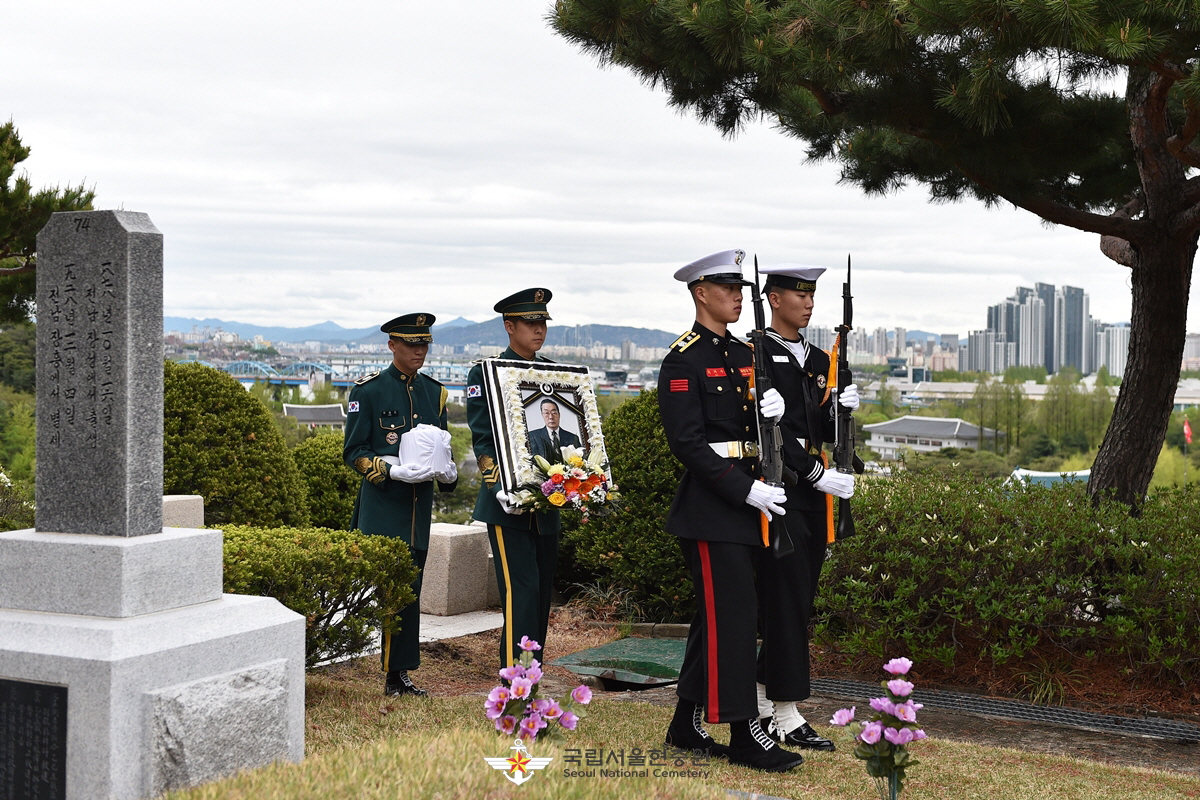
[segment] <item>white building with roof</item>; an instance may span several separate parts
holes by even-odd
[[[933,453],[947,447],[978,449],[980,444],[980,427],[958,418],[941,418],[907,415],[902,417],[884,422],[865,425],[864,429],[870,435],[864,445],[879,454],[880,460],[895,460],[903,449],[919,453]],[[1004,434],[986,427],[981,430],[985,441],[997,436],[1003,438]]]

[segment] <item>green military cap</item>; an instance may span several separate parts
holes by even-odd
[[[429,342],[433,341],[431,330],[436,318],[433,314],[423,313],[412,313],[395,318],[381,326],[381,330],[393,338],[397,338],[410,343]]]
[[[503,315],[507,319],[522,319],[532,321],[551,319],[547,309],[547,304],[552,297],[552,291],[542,288],[531,288],[512,294],[495,304],[494,310]]]

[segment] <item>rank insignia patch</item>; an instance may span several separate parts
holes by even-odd
[[[482,392],[480,385],[471,385],[467,387],[467,397],[471,398],[482,397]]]
[[[722,377],[726,375],[726,372],[724,368],[715,368],[711,367],[706,369],[706,377]]]
[[[689,380],[685,378],[686,379],[672,379],[669,383],[669,392],[685,392],[689,391]]]
[[[359,401],[350,401],[348,404],[348,413],[355,413],[359,411]]]

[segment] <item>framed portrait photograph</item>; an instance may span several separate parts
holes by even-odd
[[[538,466],[535,455],[551,465],[563,464],[563,448],[573,448],[592,464],[608,464],[597,401],[587,367],[578,365],[486,359],[482,363],[498,457],[502,489],[510,494],[545,480],[545,471]]]

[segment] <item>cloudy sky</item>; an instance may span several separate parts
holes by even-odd
[[[708,253],[740,246],[764,263],[799,262],[828,266],[836,277],[822,285],[814,325],[833,326],[847,252],[855,259],[856,324],[963,334],[986,326],[986,307],[1035,282],[1079,286],[1090,294],[1092,316],[1109,323],[1129,320],[1129,272],[1101,256],[1096,236],[1065,228],[1047,228],[1027,212],[969,204],[931,205],[919,185],[887,198],[870,198],[838,182],[833,166],[806,164],[803,145],[763,125],[730,140],[667,107],[663,96],[623,71],[605,70],[551,33],[543,20],[551,0],[463,0],[450,4],[389,0],[170,3],[15,0],[6,6],[0,41],[7,58],[0,95],[33,155],[23,164],[36,186],[85,182],[97,191],[96,208],[145,211],[164,234],[166,314],[298,326],[327,320],[362,328],[414,309],[482,321],[498,298],[536,284],[552,289],[555,324],[605,323],[682,330],[691,323],[691,302],[670,275],[678,266]],[[1200,330],[1200,312],[1193,310],[1189,330]]]

